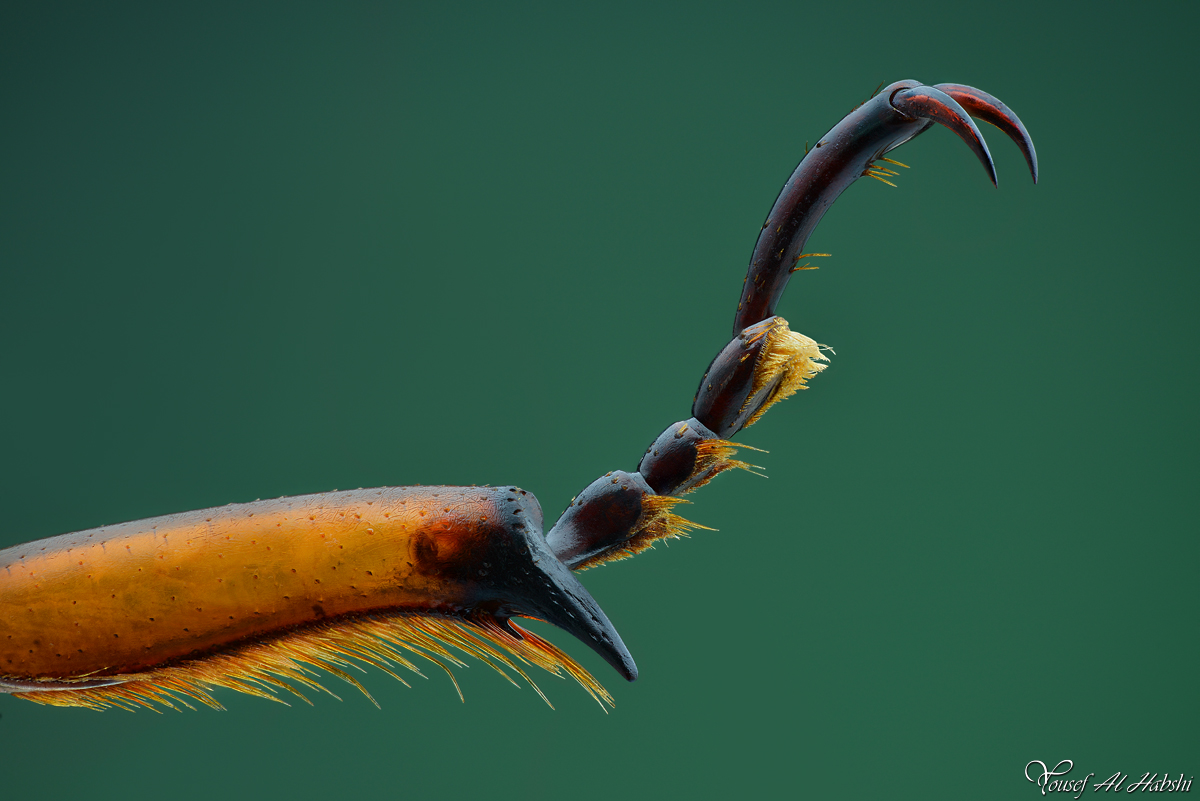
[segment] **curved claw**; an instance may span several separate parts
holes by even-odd
[[[826,133],[805,156],[782,189],[760,231],[750,261],[734,320],[733,334],[735,338],[746,328],[771,317],[803,252],[806,241],[828,208],[850,184],[867,174],[876,177],[874,161],[929,129],[935,121],[950,127],[964,139],[980,159],[995,185],[995,168],[983,138],[969,116],[973,114],[1002,128],[1024,151],[1036,181],[1038,163],[1027,133],[1016,116],[995,98],[972,88],[950,83],[931,88],[911,79],[893,83],[851,112]]]
[[[1028,165],[1034,184],[1038,182],[1038,165],[1036,152],[1031,137],[1020,119],[1001,101],[987,93],[970,86],[943,82],[932,87],[947,94],[955,100],[973,116],[995,125],[1008,135],[1020,149]]]
[[[951,129],[963,139],[981,161],[993,185],[997,185],[995,166],[983,137],[965,109],[950,95],[934,87],[920,86],[899,90],[893,94],[890,100],[892,107],[906,116],[935,121]]]

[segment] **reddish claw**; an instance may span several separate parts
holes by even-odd
[[[973,116],[995,125],[1007,134],[1021,150],[1025,158],[1035,184],[1038,179],[1038,167],[1036,151],[1027,130],[1018,117],[1003,103],[996,98],[975,88],[959,84],[945,83],[934,86],[955,100]]]
[[[933,88],[910,80],[893,83],[853,111],[823,136],[799,164],[773,205],[754,248],[732,330],[735,337],[745,328],[771,317],[810,235],[827,209],[850,184],[867,174],[885,181],[885,175],[874,162],[938,122],[954,130],[975,152],[993,183],[997,182],[994,165],[980,131],[970,119],[971,114],[999,126],[1023,151],[1036,184],[1037,162],[1031,139],[1022,123],[1002,102],[979,90],[955,84],[941,84]]]
[[[891,107],[911,118],[930,120],[940,123],[954,131],[972,150],[983,165],[993,185],[997,185],[994,163],[981,134],[965,109],[949,95],[933,87],[921,86],[908,89],[901,89],[892,94],[890,101]]]

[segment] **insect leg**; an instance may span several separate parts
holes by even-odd
[[[576,570],[633,555],[649,547],[656,539],[677,536],[697,526],[670,511],[680,498],[726,469],[749,466],[732,457],[738,446],[726,439],[757,420],[772,404],[793,394],[825,367],[820,345],[793,331],[774,312],[809,237],[826,210],[846,188],[860,177],[892,175],[874,164],[892,150],[939,123],[956,132],[975,152],[993,184],[996,180],[994,163],[972,115],[997,125],[1019,146],[1037,183],[1036,151],[1023,124],[1002,102],[980,90],[952,83],[929,87],[912,80],[893,83],[851,112],[809,149],[778,196],[761,229],[750,260],[734,322],[734,338],[714,359],[700,383],[690,419],[671,425],[655,440],[633,474],[617,470],[596,480],[577,497],[547,535],[547,544],[564,563]]]

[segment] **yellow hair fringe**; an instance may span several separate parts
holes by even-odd
[[[521,676],[550,707],[554,706],[520,665],[534,665],[560,677],[570,675],[603,707],[614,705],[610,693],[585,669],[553,644],[509,621],[510,632],[492,615],[478,613],[464,617],[394,614],[345,619],[317,624],[268,640],[244,644],[228,652],[217,653],[141,673],[116,677],[122,682],[108,686],[12,693],[16,697],[47,705],[65,707],[147,709],[159,712],[156,704],[179,711],[179,705],[195,710],[189,699],[215,709],[225,708],[211,695],[214,688],[224,688],[286,704],[278,695],[281,690],[312,704],[296,686],[337,696],[319,683],[316,670],[322,670],[349,683],[378,706],[365,687],[345,670],[349,668],[364,670],[359,663],[371,664],[410,687],[393,668],[399,666],[425,677],[410,657],[421,657],[437,665],[448,674],[462,700],[463,694],[450,668],[467,665],[448,648],[452,647],[485,663],[519,687],[506,670]]]

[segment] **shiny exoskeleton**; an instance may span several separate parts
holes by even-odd
[[[1013,139],[1024,155],[1035,183],[1038,169],[1035,148],[1023,124],[1001,101],[979,90],[956,84],[925,86],[910,80],[891,84],[849,114],[820,139],[799,164],[771,208],[754,247],[734,320],[734,338],[716,357],[701,380],[690,419],[671,425],[652,445],[634,473],[601,478],[585,489],[546,537],[558,557],[573,567],[596,563],[604,554],[622,554],[644,537],[640,526],[651,514],[635,514],[639,504],[648,511],[659,506],[652,498],[687,493],[724,468],[745,465],[714,458],[704,444],[726,439],[756,420],[770,405],[798,388],[796,370],[810,375],[823,365],[803,361],[822,358],[809,339],[797,347],[808,356],[785,358],[778,349],[794,336],[774,311],[817,223],[839,195],[858,178],[878,174],[875,163],[892,150],[940,122],[955,132],[972,148],[995,185],[995,168],[986,145],[971,115],[996,125]]]
[[[0,690],[53,705],[134,706],[189,697],[217,706],[207,691],[216,685],[261,695],[295,689],[286,681],[315,686],[300,661],[354,681],[339,668],[351,660],[416,669],[405,657],[417,654],[440,664],[457,662],[444,645],[524,674],[517,662],[570,673],[599,700],[612,701],[591,676],[557,648],[510,622],[515,616],[545,619],[583,640],[630,681],[638,670],[613,626],[571,571],[626,557],[697,526],[672,513],[680,498],[727,469],[751,467],[733,456],[739,447],[727,439],[757,420],[771,405],[800,390],[827,365],[822,347],[773,314],[792,273],[802,268],[805,242],[829,206],[857,178],[893,176],[886,154],[939,122],[967,142],[995,184],[995,166],[972,115],[996,125],[1019,146],[1037,183],[1037,155],[1024,125],[1001,101],[969,86],[901,81],[886,87],[845,117],[809,149],[775,201],[755,244],[734,319],[733,338],[715,357],[701,379],[688,419],[673,423],[650,445],[634,472],[609,472],[582,490],[543,539],[541,510],[533,496],[514,487],[387,488],[297,497],[204,510],[64,535],[0,551]]]

